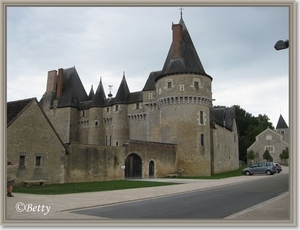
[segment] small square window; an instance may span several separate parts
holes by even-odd
[[[179,86],[179,90],[182,91],[186,90],[185,89],[185,85],[184,84],[180,84]]]

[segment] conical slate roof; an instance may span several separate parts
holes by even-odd
[[[283,115],[280,115],[276,128],[277,129],[283,129],[288,128],[288,127],[283,117],[281,116]]]
[[[102,82],[101,78],[100,81],[96,91],[95,95],[93,99],[92,105],[93,107],[97,106],[101,107],[103,106],[106,99],[106,98]]]
[[[114,104],[124,104],[128,102],[129,97],[130,93],[129,88],[126,81],[125,76],[125,74],[123,74],[123,77],[121,83],[117,92],[116,96],[113,101]]]
[[[91,87],[91,89],[89,95],[89,100],[93,100],[94,96],[95,96],[93,88],[93,84]]]
[[[205,71],[199,58],[191,38],[182,17],[178,25],[173,25],[173,40],[166,59],[160,76],[156,80],[165,76],[170,75],[188,73],[196,74],[206,76],[212,79]],[[178,37],[179,41],[175,41],[176,37]],[[175,28],[178,32],[175,32]]]

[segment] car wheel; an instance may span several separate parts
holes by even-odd
[[[246,175],[248,176],[252,174],[248,171],[246,171],[245,174]]]
[[[266,173],[267,175],[271,175],[273,173],[269,170],[267,170]]]

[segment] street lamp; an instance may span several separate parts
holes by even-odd
[[[289,40],[284,41],[280,40],[278,41],[277,41],[274,47],[277,51],[278,50],[287,49],[289,46]]]

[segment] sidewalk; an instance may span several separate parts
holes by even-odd
[[[89,216],[71,213],[72,210],[94,207],[136,200],[153,198],[197,190],[208,189],[214,187],[253,180],[258,180],[267,176],[265,175],[257,175],[253,176],[245,176],[215,180],[201,180],[165,179],[149,179],[147,180],[179,182],[183,184],[155,187],[98,192],[81,193],[60,195],[38,195],[15,193],[13,198],[6,197],[6,223],[15,223],[19,220],[29,220],[33,221],[48,220],[102,220],[99,217]],[[289,193],[285,193],[275,199],[267,201],[265,205],[259,205],[226,218],[226,220],[289,220],[290,198]],[[282,173],[288,173],[288,167],[283,167]]]

